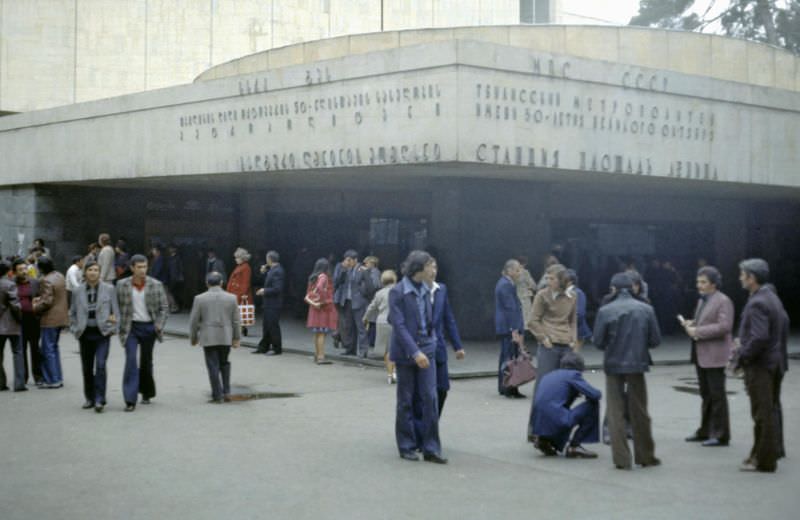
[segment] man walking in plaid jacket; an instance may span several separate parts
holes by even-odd
[[[125,411],[130,412],[135,410],[138,392],[142,394],[142,404],[150,404],[150,400],[157,395],[153,375],[153,351],[155,340],[163,341],[162,334],[167,319],[169,306],[166,292],[161,282],[146,275],[149,263],[144,255],[134,255],[130,260],[132,276],[118,282],[116,288],[120,314],[119,327],[120,340],[126,352],[126,357],[123,380],[123,393],[126,404]],[[139,364],[137,367],[137,352],[140,348]]]

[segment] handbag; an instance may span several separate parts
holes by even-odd
[[[241,324],[243,327],[255,325],[255,306],[248,303],[248,299],[247,295],[242,297],[243,304],[238,305]]]
[[[534,380],[537,375],[536,369],[533,365],[530,354],[523,350],[519,350],[518,354],[507,361],[503,365],[503,385],[506,387],[518,387]]]

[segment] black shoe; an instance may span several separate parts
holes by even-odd
[[[265,353],[268,356],[277,356],[282,354],[282,350],[271,350]]]
[[[144,398],[144,396],[141,400],[141,404],[146,405],[150,405],[151,403],[151,399],[149,398]]]
[[[539,437],[536,440],[534,444],[536,448],[546,456],[557,456],[557,450],[548,439]]]
[[[709,447],[723,447],[729,445],[729,441],[725,441],[718,439],[714,438],[710,438],[702,442],[700,446]]]
[[[448,459],[444,458],[437,454],[429,453],[425,453],[423,456],[424,461],[439,464],[447,464]]]
[[[649,462],[647,463],[642,463],[641,466],[643,468],[648,467],[652,467],[661,465],[661,460],[655,457]]]
[[[706,437],[700,436],[696,434],[694,434],[690,436],[685,438],[686,443],[687,442],[702,442],[708,440],[708,438]]]
[[[418,455],[416,453],[412,452],[401,452],[400,454],[400,458],[411,461],[418,461],[419,459]]]
[[[526,396],[517,390],[515,388],[515,390],[511,392],[511,397],[517,399],[526,398]]]
[[[1,388],[0,386],[0,391],[8,391],[11,389],[7,386],[2,386]]]
[[[21,392],[28,391],[28,388],[26,387],[22,387],[18,388],[16,388],[15,387],[14,392]]]
[[[124,411],[127,412],[132,412],[134,411],[136,406],[135,404],[127,403]]]
[[[82,406],[82,409],[89,409],[94,407],[95,405],[95,403],[91,401],[87,400]]]
[[[218,399],[212,399],[208,400],[209,405],[210,404],[220,404],[224,403],[224,400],[222,398]]]
[[[35,381],[35,386],[40,387],[41,387],[45,386],[45,382],[42,380],[39,380]]]
[[[95,413],[102,413],[104,409],[105,404],[100,403],[94,406]]]
[[[590,459],[597,458],[598,454],[594,452],[590,451],[579,445],[580,446],[572,446],[568,447],[564,457],[569,458],[579,458]]]
[[[341,355],[348,356],[356,356],[356,352],[351,350],[345,350],[345,351],[341,353]]]
[[[251,354],[266,354],[268,351],[264,349],[259,348],[251,352]]]

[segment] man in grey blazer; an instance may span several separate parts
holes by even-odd
[[[220,287],[223,280],[222,273],[213,271],[206,276],[207,291],[195,297],[190,315],[190,340],[193,347],[201,343],[204,349],[205,359],[212,391],[212,399],[208,402],[217,404],[230,401],[230,363],[228,359],[231,347],[239,348],[241,326],[236,296],[226,292]]]
[[[72,292],[72,301],[69,311],[70,330],[78,341],[82,367],[85,402],[82,409],[94,408],[96,413],[101,413],[106,405],[107,371],[106,366],[110,348],[110,337],[118,332],[118,322],[119,310],[114,286],[101,280],[101,272],[99,264],[92,259],[85,263],[84,273],[85,281]]]

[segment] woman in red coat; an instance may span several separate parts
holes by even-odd
[[[237,265],[231,274],[227,284],[227,292],[234,294],[237,298],[238,305],[251,304],[254,302],[251,286],[251,279],[252,275],[249,263],[250,255],[247,250],[238,247],[234,253],[234,258]],[[243,334],[247,336],[247,327],[242,327]]]
[[[330,361],[326,360],[324,346],[326,334],[335,332],[337,328],[338,315],[333,300],[333,285],[330,279],[328,262],[325,258],[321,258],[316,261],[313,271],[308,280],[308,286],[305,300],[309,305],[307,327],[311,329],[314,335],[315,354],[314,359],[317,364],[330,364]]]

